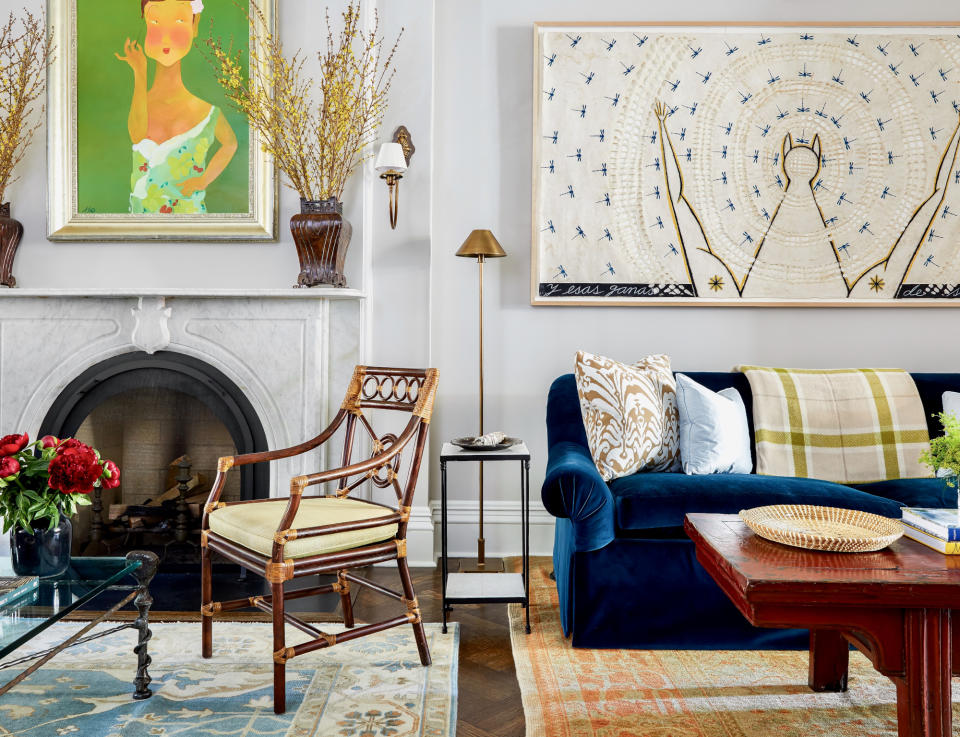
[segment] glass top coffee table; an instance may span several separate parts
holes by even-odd
[[[147,699],[153,694],[148,687],[151,679],[147,671],[150,660],[146,647],[151,635],[148,625],[148,616],[152,601],[148,587],[157,570],[158,557],[150,552],[134,551],[123,557],[78,557],[72,559],[70,567],[60,576],[41,579],[37,589],[11,602],[0,606],[0,659],[4,658],[54,624],[108,591],[129,591],[126,596],[61,643],[52,648],[0,663],[0,670],[31,663],[26,669],[0,687],[0,697],[30,675],[65,648],[131,628],[139,631],[138,643],[134,650],[137,656],[134,699]],[[87,636],[89,631],[130,602],[139,610],[135,621],[120,623],[115,627]],[[0,557],[0,576],[14,575],[8,557]],[[132,576],[135,582],[127,580]]]

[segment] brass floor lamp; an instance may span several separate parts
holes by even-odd
[[[485,259],[505,257],[506,253],[490,230],[473,230],[458,250],[456,256],[477,259],[479,270],[479,434],[484,435],[484,420],[483,301],[483,267]],[[498,566],[488,565],[485,555],[485,543],[483,529],[484,485],[483,462],[479,462],[479,528],[477,544],[477,559],[461,561],[461,570],[473,572],[499,571],[502,567],[502,560]]]

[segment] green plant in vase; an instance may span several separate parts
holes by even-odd
[[[960,420],[952,413],[941,412],[937,416],[944,430],[944,435],[931,439],[929,449],[922,452],[919,460],[930,467],[938,476],[941,471],[945,471],[949,474],[943,477],[947,487],[957,487],[957,480],[960,476]]]
[[[3,521],[3,533],[9,532],[12,562],[15,572],[21,575],[53,576],[63,572],[69,564],[72,535],[71,517],[76,514],[78,507],[91,504],[89,497],[96,487],[115,488],[120,484],[120,470],[113,461],[102,459],[98,451],[76,439],[61,440],[48,435],[30,444],[27,433],[8,435],[0,438],[0,515]]]

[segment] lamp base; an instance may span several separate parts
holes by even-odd
[[[505,569],[503,558],[492,558],[486,557],[483,564],[479,563],[477,558],[463,558],[458,560],[458,571],[466,573],[503,573]]]

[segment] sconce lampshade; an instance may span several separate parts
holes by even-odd
[[[507,255],[499,243],[490,230],[482,229],[478,229],[471,232],[456,253],[457,257],[467,257],[476,258],[480,257],[489,258],[505,257]]]
[[[376,171],[381,174],[390,171],[396,172],[401,174],[406,171],[407,165],[401,144],[394,142],[388,142],[381,144],[374,166]]]

